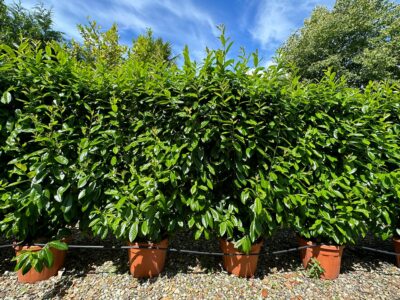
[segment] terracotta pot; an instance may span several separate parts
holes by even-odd
[[[304,268],[307,268],[307,266],[312,256],[312,248],[305,248],[299,250],[300,254],[300,258],[302,262]],[[299,247],[308,246],[310,246],[314,244],[312,241],[308,241],[298,236],[297,238],[298,240]]]
[[[321,266],[325,271],[321,276],[322,279],[336,279],[340,273],[341,259],[344,247],[345,246],[337,246],[319,245],[314,247],[300,250],[300,254],[302,259],[303,266],[306,268],[311,258],[313,257],[318,260]],[[299,238],[299,246],[312,245],[313,243],[312,241],[308,241],[301,238]]]
[[[36,283],[34,282],[45,280],[57,274],[62,267],[64,263],[66,254],[66,250],[61,250],[50,248],[54,259],[52,267],[48,268],[44,267],[41,272],[37,272],[33,267],[24,275],[22,274],[22,270],[18,270],[17,274],[19,282],[28,283]],[[40,246],[15,246],[16,256],[20,255],[22,250],[35,251],[39,251],[43,248]]]
[[[240,254],[238,255],[227,255],[223,256],[223,264],[224,268],[227,272],[235,275],[241,277],[253,277],[256,271],[258,260],[259,255],[247,255],[234,247],[234,244],[223,239],[220,239],[220,248],[224,254]],[[255,254],[260,253],[263,242],[259,242],[259,243],[252,245],[250,253]]]
[[[394,245],[395,251],[396,253],[400,254],[400,238],[393,238]],[[400,255],[397,255],[396,258],[396,262],[398,267],[400,268]]]
[[[132,248],[128,250],[130,270],[131,274],[136,278],[149,278],[154,277],[160,274],[164,268],[165,264],[167,251],[163,250],[139,248],[138,249]],[[133,246],[149,247],[154,246],[152,247],[168,248],[168,239],[165,239],[158,243],[128,243],[128,245]]]

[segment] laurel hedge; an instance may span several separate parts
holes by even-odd
[[[0,231],[6,237],[28,244],[42,237],[50,241],[68,235],[71,227],[78,225],[82,230],[104,238],[110,234],[124,241],[157,241],[182,229],[191,228],[195,239],[217,237],[231,239],[240,250],[248,252],[252,244],[271,235],[279,228],[292,228],[301,236],[326,243],[341,244],[354,243],[370,231],[385,239],[395,234],[400,226],[400,100],[399,85],[371,83],[363,89],[349,88],[344,78],[337,80],[330,71],[317,83],[303,82],[296,76],[285,73],[280,62],[266,69],[258,64],[257,54],[243,55],[236,59],[229,59],[230,42],[222,35],[220,49],[209,51],[201,64],[191,61],[188,48],[183,51],[183,66],[159,63],[146,63],[127,58],[120,64],[110,67],[100,60],[90,64],[76,58],[67,47],[53,42],[44,46],[27,41],[13,48],[1,44],[0,58]]]

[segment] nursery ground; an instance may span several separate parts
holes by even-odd
[[[188,255],[177,253],[169,253],[165,271],[157,278],[142,280],[133,279],[129,274],[126,250],[108,250],[74,249],[69,250],[65,268],[59,272],[59,276],[36,284],[22,284],[17,282],[16,274],[12,271],[14,264],[11,260],[13,253],[12,249],[0,249],[0,299],[150,299],[318,299],[400,299],[400,268],[395,267],[393,257],[369,252],[352,247],[347,247],[344,252],[341,274],[337,280],[329,281],[308,278],[301,266],[298,252],[289,253],[273,256],[264,256],[260,258],[256,277],[249,279],[237,278],[223,271],[221,257]],[[192,242],[187,233],[181,233],[171,239],[171,247],[197,250],[218,251],[218,240]],[[296,247],[295,233],[283,231],[265,242],[265,246],[272,251]],[[391,241],[381,242],[372,238],[360,241],[360,245],[368,246],[393,251]],[[103,242],[97,239],[75,235],[73,244],[116,244],[111,238]]]

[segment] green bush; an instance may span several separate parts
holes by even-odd
[[[2,94],[1,115],[6,116],[2,119],[1,136],[3,137],[1,146],[2,178],[1,210],[5,217],[0,220],[0,227],[7,237],[13,237],[19,241],[31,242],[38,237],[52,238],[61,235],[68,225],[78,222],[77,213],[80,209],[75,199],[78,195],[76,172],[76,153],[73,146],[80,135],[80,119],[74,117],[75,112],[79,116],[79,108],[71,104],[79,99],[79,87],[73,74],[74,61],[68,59],[64,50],[56,43],[46,45],[45,51],[38,46],[23,42],[17,50],[3,45],[1,59]]]
[[[398,199],[393,191],[399,188],[395,178],[399,170],[398,133],[399,127],[399,97],[395,87],[389,87],[384,84],[370,85],[363,91],[348,87],[343,79],[339,81],[334,80],[335,74],[329,72],[318,84],[301,84],[295,79],[285,97],[288,104],[285,123],[290,124],[289,142],[285,147],[285,154],[281,156],[279,164],[286,172],[289,180],[281,197],[282,205],[287,208],[287,224],[296,230],[302,236],[328,243],[342,244],[354,243],[369,231],[377,231],[384,238],[390,234],[386,225],[391,224],[390,215],[394,216]],[[376,225],[378,220],[383,227]]]
[[[190,217],[187,221],[189,228],[194,228],[195,239],[203,235],[208,239],[211,233],[221,238],[233,240],[238,248],[248,253],[252,244],[262,237],[270,235],[281,222],[280,211],[275,211],[274,200],[270,191],[270,170],[277,144],[280,127],[279,116],[279,88],[282,84],[279,70],[275,69],[269,73],[264,73],[264,69],[258,66],[258,56],[253,54],[254,70],[248,66],[250,58],[243,53],[238,62],[227,58],[232,43],[225,39],[223,32],[221,38],[222,49],[210,51],[200,67],[196,69],[196,64],[190,61],[187,49],[184,54],[185,61],[182,78],[186,81],[180,96],[183,102],[181,111],[175,115],[182,119],[176,123],[184,124],[183,132],[184,140],[189,146],[184,165],[188,165],[187,188],[191,190],[186,199],[186,205],[190,207]]]
[[[175,67],[166,62],[153,64],[128,61],[117,71],[112,83],[115,87],[112,93],[113,111],[109,113],[115,116],[114,140],[107,152],[112,153],[112,158],[104,163],[107,170],[104,174],[104,205],[96,205],[90,216],[90,226],[95,234],[105,237],[109,232],[123,240],[138,241],[150,241],[157,242],[183,225],[183,196],[181,192],[184,184],[182,180],[183,173],[179,158],[182,151],[187,145],[180,143],[179,134],[179,125],[173,117],[177,109],[177,104],[172,95],[175,78]]]
[[[389,86],[384,83],[371,84],[363,90],[348,87],[345,79],[335,81],[335,74],[328,72],[319,83],[301,83],[298,78],[285,73],[280,63],[266,70],[258,65],[258,54],[242,54],[237,61],[229,58],[230,41],[225,38],[222,28],[221,49],[209,51],[200,65],[190,60],[187,47],[183,53],[184,62],[181,68],[167,62],[140,62],[128,56],[111,65],[101,57],[94,61],[77,60],[69,49],[54,42],[42,45],[25,42],[13,49],[2,44],[0,57],[0,231],[8,238],[27,243],[43,237],[50,241],[68,235],[69,228],[78,225],[81,229],[103,238],[110,234],[124,241],[158,241],[182,228],[192,229],[195,238],[215,236],[233,241],[244,252],[249,252],[252,244],[283,227],[293,228],[301,236],[326,243],[343,244],[354,243],[371,231],[385,240],[400,228],[399,198],[400,154],[399,86]],[[27,255],[26,261],[18,265],[26,271],[35,258]],[[33,264],[42,266],[50,263],[44,261]]]

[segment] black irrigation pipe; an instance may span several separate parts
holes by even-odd
[[[189,254],[196,255],[224,256],[237,256],[241,255],[252,256],[273,255],[277,255],[296,251],[308,248],[316,247],[318,245],[310,245],[298,247],[282,250],[271,252],[267,251],[258,253],[251,253],[247,254],[239,253],[227,253],[204,251],[198,251],[182,249],[170,248],[166,248],[154,246],[113,246],[91,245],[68,245],[68,249],[92,249],[109,250],[132,249],[148,249],[152,250],[152,249],[165,251],[170,252]],[[44,246],[47,244],[36,243],[32,246]],[[12,245],[3,245],[5,246],[0,246],[0,248],[4,248],[14,246]]]
[[[270,252],[268,251],[257,253],[251,253],[247,254],[239,253],[227,253],[204,251],[198,251],[182,249],[171,248],[167,248],[154,246],[142,246],[138,245],[130,246],[114,246],[92,245],[68,245],[68,249],[89,249],[110,250],[133,249],[149,249],[160,250],[170,252],[198,255],[221,256],[237,256],[242,255],[251,256],[274,255],[278,255],[293,252],[304,249],[316,247],[324,244],[312,244],[314,245],[309,245],[275,251]],[[393,252],[362,246],[356,248],[358,248],[378,253],[395,256],[400,256],[400,253]],[[5,245],[0,245],[0,249],[3,248],[7,248],[15,246],[14,244],[7,244]],[[35,243],[34,246],[45,246],[46,244]]]
[[[363,246],[359,246],[358,248],[359,248],[373,252],[375,252],[389,255],[396,256],[400,256],[400,253],[393,252],[382,250],[372,248]]]

